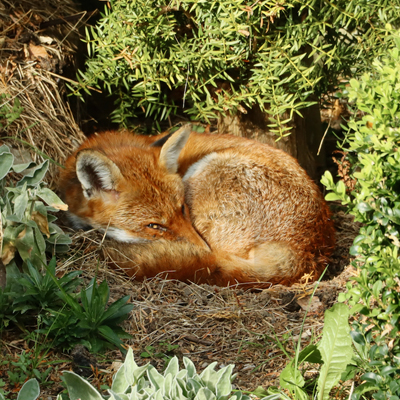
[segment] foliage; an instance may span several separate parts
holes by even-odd
[[[398,146],[400,141],[400,32],[393,34],[392,47],[386,55],[374,61],[372,72],[362,76],[360,80],[350,80],[349,98],[362,113],[359,119],[356,114],[351,118],[342,148],[347,154],[347,161],[351,166],[350,174],[346,179],[347,186],[342,180],[335,184],[330,174],[326,172],[321,182],[332,192],[327,195],[328,200],[340,200],[362,225],[359,235],[355,239],[350,253],[357,257],[353,263],[359,270],[359,275],[347,283],[348,292],[338,298],[342,301],[346,300],[353,306],[352,313],[360,312],[362,320],[355,323],[355,332],[353,336],[358,346],[360,360],[369,360],[366,372],[361,378],[379,390],[373,395],[376,400],[400,397],[400,345],[399,335],[400,299],[399,285],[400,281],[399,239],[400,229],[400,155]],[[358,399],[362,393],[355,391],[352,399]]]
[[[15,158],[7,145],[1,145],[0,150],[0,204],[2,229],[3,235],[1,245],[2,249],[1,260],[4,265],[14,265],[16,253],[25,263],[29,258],[38,269],[46,261],[45,250],[51,251],[62,252],[67,250],[71,240],[54,222],[57,218],[51,214],[61,209],[65,210],[66,206],[53,191],[47,188],[43,180],[49,165],[49,159],[38,165],[34,162],[16,163]],[[10,173],[23,174],[22,178],[14,185],[9,177]]]
[[[45,360],[47,354],[46,350],[43,354],[38,353],[37,355],[35,351],[30,352],[24,351],[17,356],[17,360],[11,362],[8,356],[3,363],[7,363],[9,367],[7,373],[9,380],[9,384],[16,386],[24,383],[27,379],[32,378],[36,378],[42,383],[46,380],[53,368],[48,361]],[[43,371],[37,367],[43,367],[47,365],[47,368]]]
[[[330,391],[339,381],[343,376],[353,356],[352,343],[350,335],[350,328],[348,322],[349,311],[348,307],[343,304],[338,303],[325,312],[324,326],[321,340],[317,345],[311,344],[301,351],[297,350],[295,358],[290,361],[280,375],[280,387],[289,391],[291,398],[284,391],[271,388],[266,392],[259,388],[257,392],[258,396],[270,393],[264,400],[272,400],[280,398],[284,400],[288,400],[292,398],[300,400],[311,398],[308,393],[310,389],[313,393],[312,397],[321,400],[328,399]],[[306,382],[299,369],[303,363],[312,363],[321,365],[318,380],[311,383]]]
[[[239,391],[232,395],[232,386],[231,382],[235,376],[231,374],[234,366],[228,365],[215,372],[216,362],[210,364],[201,374],[197,373],[194,364],[187,358],[182,358],[185,368],[180,370],[177,356],[171,359],[163,374],[159,373],[152,365],[148,364],[139,367],[134,361],[131,347],[128,352],[124,363],[114,377],[112,387],[108,391],[112,400],[124,399],[137,400],[142,400],[154,398],[158,399],[183,400],[228,400],[246,400],[250,398]],[[96,400],[104,399],[97,390],[81,377],[72,372],[66,371],[64,377],[71,400],[82,398]]]
[[[78,87],[73,89],[76,95],[80,87],[89,93],[90,85],[105,89],[116,98],[116,108],[113,114],[114,121],[127,125],[129,117],[143,115],[162,120],[179,110],[196,120],[208,121],[222,113],[239,111],[245,114],[247,109],[257,106],[270,115],[270,129],[282,135],[288,134],[288,128],[283,126],[294,113],[311,104],[308,97],[312,93],[321,94],[333,90],[341,79],[361,74],[369,65],[375,54],[385,51],[386,45],[384,30],[385,23],[400,24],[400,10],[393,1],[376,0],[372,1],[352,0],[329,2],[291,0],[279,3],[269,0],[248,3],[241,0],[226,0],[212,3],[189,0],[158,1],[114,0],[106,5],[101,21],[87,32],[87,45],[90,58],[87,62],[85,72],[80,72]],[[289,116],[282,117],[286,110]]]
[[[3,266],[6,266],[6,287],[0,290],[0,328],[8,327],[10,321],[21,322],[22,316],[26,314],[31,318],[32,312],[36,312],[40,332],[53,341],[53,346],[60,346],[67,350],[80,343],[96,352],[111,344],[121,347],[121,339],[128,336],[118,325],[128,314],[133,305],[126,305],[129,295],[108,306],[109,288],[105,281],[98,286],[93,279],[89,286],[78,293],[74,293],[80,283],[77,277],[81,271],[73,271],[60,278],[56,277],[56,260],[54,256],[47,266],[46,250],[54,252],[65,252],[72,240],[53,222],[57,219],[52,213],[66,209],[66,205],[42,182],[48,168],[49,159],[38,165],[32,162],[17,163],[13,154],[8,146],[4,145],[0,147],[0,199],[2,232],[1,253]],[[22,178],[13,185],[17,174],[23,174]]]
[[[36,379],[33,378],[25,382],[18,395],[17,400],[35,400],[39,397],[40,393],[40,390],[39,385]],[[0,393],[0,400],[5,400],[4,396]]]
[[[23,110],[22,106],[21,106],[18,97],[14,98],[11,106],[11,100],[9,95],[3,92],[0,96],[0,131],[5,129],[14,121],[19,118]]]
[[[174,350],[178,349],[180,345],[173,345],[167,342],[160,342],[158,347],[160,347],[162,351],[157,351],[157,349],[155,346],[149,345],[145,347],[145,351],[140,354],[140,357],[145,358],[150,358],[155,359],[159,358],[164,360],[165,361],[169,361],[172,357],[173,356],[169,354],[173,354]]]
[[[148,399],[191,400],[247,400],[251,398],[236,390],[232,396],[232,382],[235,377],[232,373],[234,365],[228,365],[215,372],[216,362],[211,363],[201,374],[197,374],[194,364],[188,358],[182,357],[185,368],[180,370],[177,357],[172,357],[162,375],[150,364],[139,366],[134,361],[132,348],[129,348],[124,362],[114,377],[112,385],[108,391],[110,400],[144,400]],[[322,364],[318,381],[317,399],[321,400],[328,399],[331,388],[338,383],[352,357],[351,339],[349,335],[350,329],[348,323],[349,309],[343,304],[338,304],[325,312],[325,323],[321,340],[317,346],[309,345],[303,351],[296,353],[296,358],[289,362],[281,375],[281,387],[288,390],[294,398],[307,400],[308,396],[303,388],[305,382],[297,368],[305,362]],[[70,400],[84,399],[101,400],[105,398],[86,380],[73,372],[64,371],[64,380],[66,384]],[[266,396],[263,400],[283,399],[290,400],[283,391],[279,392],[269,391],[273,393]],[[262,397],[266,394],[264,390],[258,390],[257,396]],[[61,394],[57,399],[62,400]]]
[[[73,271],[64,275],[62,278],[54,279],[56,271],[56,259],[53,257],[46,268],[43,274],[34,267],[29,259],[27,262],[28,273],[17,274],[16,281],[20,284],[22,289],[18,297],[13,301],[14,311],[19,311],[23,313],[29,310],[45,310],[62,308],[63,302],[61,298],[61,290],[68,293],[72,293],[78,286],[80,282],[77,276],[81,274],[81,271]]]
[[[64,308],[58,310],[43,318],[46,328],[40,330],[50,336],[53,340],[53,345],[69,350],[78,344],[82,344],[93,352],[98,352],[103,349],[115,345],[123,351],[121,338],[131,338],[118,324],[125,320],[134,306],[131,304],[126,304],[129,299],[129,295],[121,298],[108,306],[109,296],[109,288],[107,282],[103,281],[98,285],[93,277],[88,286],[80,291],[80,301],[76,297],[71,295],[57,282],[59,289],[58,295],[63,300]]]

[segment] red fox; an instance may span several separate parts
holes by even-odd
[[[328,208],[317,185],[311,180],[295,159],[281,150],[249,139],[227,135],[200,134],[192,132],[190,126],[186,125],[174,133],[160,137],[136,136],[130,133],[108,132],[88,138],[66,162],[66,167],[61,175],[60,188],[76,228],[88,226],[102,230],[112,240],[105,248],[106,253],[118,267],[137,279],[149,278],[159,275],[173,279],[224,286],[244,283],[254,287],[267,287],[272,284],[292,285],[306,273],[317,279],[328,263],[335,242],[333,225]]]

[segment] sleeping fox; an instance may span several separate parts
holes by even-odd
[[[273,284],[291,285],[307,273],[317,279],[326,266],[334,246],[334,230],[329,211],[319,189],[293,157],[282,151],[265,144],[241,137],[193,133],[188,124],[174,133],[160,137],[135,136],[129,133],[108,132],[88,138],[66,162],[66,167],[61,174],[60,189],[69,209],[73,223],[78,228],[92,227],[101,230],[111,239],[105,247],[105,252],[115,265],[137,279],[159,276],[186,281],[224,286],[241,283],[254,287],[267,287]]]

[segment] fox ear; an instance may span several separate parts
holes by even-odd
[[[177,172],[178,168],[178,159],[181,151],[189,138],[191,131],[191,125],[187,124],[171,135],[162,146],[159,158],[160,164],[166,168],[168,172],[172,174]],[[165,138],[162,138],[161,141]]]
[[[116,184],[123,177],[117,165],[103,154],[97,151],[91,150],[82,150],[77,154],[76,161],[76,174],[82,186],[85,197],[90,198],[93,194],[94,191],[108,191],[115,190]]]

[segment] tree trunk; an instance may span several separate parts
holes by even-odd
[[[318,103],[301,111],[303,118],[295,114],[289,125],[292,127],[291,134],[277,141],[277,136],[270,132],[268,125],[270,122],[266,113],[262,113],[258,107],[254,107],[246,114],[239,113],[235,115],[220,116],[218,123],[218,133],[228,133],[234,135],[255,139],[263,143],[266,143],[285,151],[297,159],[302,167],[305,169],[312,179],[319,180],[317,169],[325,167],[325,159],[323,152],[317,157],[318,150],[322,137],[322,127]],[[282,119],[288,118],[285,114]]]

